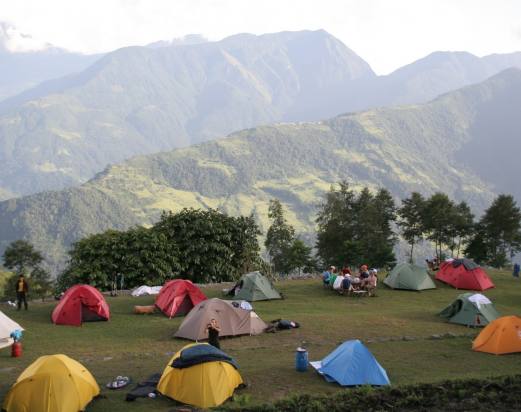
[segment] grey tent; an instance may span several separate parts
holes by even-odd
[[[271,282],[264,276],[259,271],[244,274],[234,287],[230,290],[229,294],[233,296],[232,299],[239,300],[254,301],[265,300],[280,299],[282,298],[278,291],[273,286]]]
[[[477,293],[465,293],[458,296],[456,300],[442,311],[438,315],[448,320],[448,322],[460,324],[468,326],[485,326],[500,316],[491,301],[484,295]]]
[[[192,308],[181,324],[174,336],[197,341],[209,338],[206,331],[207,326],[212,319],[216,319],[221,329],[220,334],[221,337],[228,336],[251,335],[261,334],[267,326],[252,310],[243,309],[239,302],[234,302],[226,301],[216,298],[212,298],[201,302]]]
[[[436,287],[433,281],[430,277],[426,269],[426,268],[407,263],[402,263],[395,266],[388,276],[384,279],[384,283],[392,289],[397,289],[416,290],[416,291],[428,289],[435,289]]]

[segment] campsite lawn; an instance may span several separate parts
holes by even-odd
[[[320,280],[279,281],[276,286],[286,296],[285,300],[254,303],[254,309],[265,322],[278,318],[292,319],[301,323],[300,329],[256,336],[247,336],[222,340],[222,348],[238,360],[241,374],[249,387],[236,392],[240,401],[250,403],[267,402],[295,393],[325,393],[337,391],[340,387],[327,383],[312,370],[304,373],[295,372],[294,356],[295,348],[305,340],[311,361],[320,359],[346,339],[361,338],[387,371],[393,385],[472,377],[488,377],[521,373],[521,354],[497,356],[471,351],[471,337],[463,335],[479,331],[447,323],[435,315],[463,292],[438,283],[438,289],[420,292],[392,291],[381,285],[376,298],[355,298],[342,296],[322,288]],[[111,321],[88,323],[81,327],[54,326],[49,319],[55,302],[33,303],[28,311],[18,312],[4,305],[1,310],[25,327],[23,358],[11,359],[9,349],[0,350],[0,400],[23,369],[38,357],[45,354],[64,353],[81,362],[90,370],[102,388],[102,397],[89,404],[88,411],[170,411],[177,405],[167,398],[141,399],[131,403],[123,401],[127,391],[109,391],[103,386],[116,375],[130,376],[135,382],[163,369],[173,353],[189,341],[171,338],[183,318],[168,319],[160,314],[135,316],[132,311],[134,305],[152,304],[153,297],[121,297],[107,298],[111,308]],[[514,314],[521,315],[521,282],[503,272],[491,272],[496,288],[485,292],[502,315]],[[221,286],[202,289],[209,297],[220,296]],[[461,336],[430,340],[432,334],[441,335],[449,332]]]

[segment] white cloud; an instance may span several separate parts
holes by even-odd
[[[6,50],[12,52],[21,52],[41,50],[51,47],[51,45],[43,41],[34,38],[30,35],[18,31],[13,25],[0,21],[0,50]]]
[[[240,32],[249,32],[257,34],[287,30],[317,29],[322,28],[336,36],[371,64],[375,72],[384,73],[422,57],[436,50],[465,50],[479,55],[521,50],[521,38],[512,34],[512,27],[518,27],[521,8],[521,0],[283,0],[23,0],[0,0],[0,20],[8,20],[21,30],[47,42],[72,50],[86,52],[108,51],[123,46],[149,43],[164,39],[179,38],[190,33],[197,33],[214,40]]]

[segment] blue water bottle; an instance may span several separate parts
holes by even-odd
[[[296,365],[296,370],[300,372],[304,372],[307,371],[308,363],[308,353],[306,349],[302,347],[298,347],[296,353],[295,363]]]

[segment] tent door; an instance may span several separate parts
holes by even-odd
[[[193,305],[191,300],[188,294],[186,294],[181,304],[178,308],[174,316],[182,316],[187,314],[192,309]]]
[[[106,319],[102,317],[95,312],[91,310],[88,306],[84,305],[82,305],[82,322],[105,321]]]

